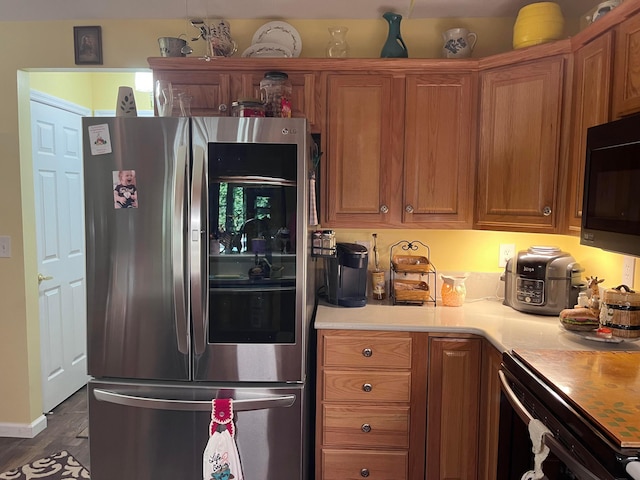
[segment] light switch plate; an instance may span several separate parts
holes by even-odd
[[[0,236],[0,257],[7,258],[11,257],[11,237],[7,236]]]

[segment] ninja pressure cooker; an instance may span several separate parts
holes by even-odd
[[[584,271],[571,255],[556,247],[542,246],[532,246],[527,250],[519,251],[516,257],[508,259],[505,270],[505,295],[504,304],[510,306],[516,310],[543,315],[557,315],[564,309],[574,307],[577,303],[578,293],[587,287],[581,279],[581,273]]]

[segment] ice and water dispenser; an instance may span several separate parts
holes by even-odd
[[[366,247],[358,244],[350,243],[337,243],[335,257],[326,258],[326,277],[325,282],[327,290],[327,296],[329,303],[346,307],[361,307],[366,305],[367,301],[366,297],[367,283],[368,252]]]

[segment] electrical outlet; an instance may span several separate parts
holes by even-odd
[[[7,258],[11,257],[11,237],[7,236],[0,236],[0,257],[3,257]]]
[[[630,288],[633,288],[635,271],[635,257],[629,256],[624,256],[623,260],[622,271],[622,283]]]
[[[506,267],[507,261],[515,255],[515,244],[500,244],[499,251],[499,257],[498,266],[502,268]]]

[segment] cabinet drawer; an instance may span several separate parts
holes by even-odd
[[[411,389],[411,372],[383,372],[377,371],[373,372],[359,371],[358,372],[325,370],[323,377],[323,398],[327,401],[339,401],[346,402],[350,401],[363,402],[409,402]]]
[[[394,369],[411,367],[412,349],[412,339],[408,337],[396,337],[388,338],[371,336],[351,337],[327,335],[324,339],[324,365],[329,367],[334,366],[343,366],[355,368],[361,368],[365,367]]]
[[[408,406],[378,407],[353,407],[329,405],[323,405],[323,444],[331,446],[385,447],[408,448],[409,444],[409,434],[410,410]]]
[[[365,477],[369,480],[406,480],[408,476],[408,453],[401,451],[394,452],[390,451],[339,450],[323,449],[321,458],[322,464],[322,480],[361,480]]]

